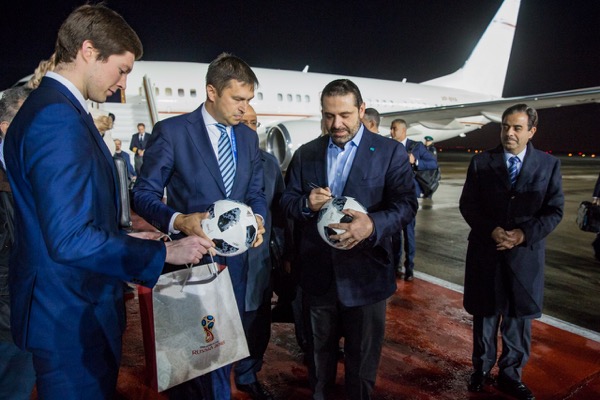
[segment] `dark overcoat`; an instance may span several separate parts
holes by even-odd
[[[564,199],[561,184],[560,162],[555,157],[535,149],[530,142],[514,189],[510,183],[502,146],[474,156],[470,164],[460,200],[460,211],[471,228],[467,253],[464,290],[464,307],[472,315],[487,316],[506,311],[506,304],[510,304],[509,310],[513,317],[537,318],[541,315],[543,299],[545,252],[545,238],[559,224],[563,214]],[[490,234],[498,226],[506,230],[521,229],[524,233],[526,241],[512,249],[499,251]],[[498,304],[501,298],[504,304]]]

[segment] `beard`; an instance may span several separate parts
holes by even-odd
[[[334,143],[339,147],[344,148],[345,144],[352,140],[356,135],[360,127],[360,122],[352,127],[333,128],[328,130],[328,133]]]

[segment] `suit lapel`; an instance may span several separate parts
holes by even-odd
[[[502,146],[497,146],[490,154],[491,158],[490,163],[491,168],[498,177],[503,183],[507,190],[511,190],[512,188],[509,177],[508,172],[504,158],[504,154]]]
[[[527,146],[527,150],[515,185],[515,190],[518,190],[527,184],[531,179],[538,167],[539,163],[535,161],[537,157],[535,150],[530,141]]]
[[[376,148],[372,146],[372,135],[365,127],[361,141],[357,149],[344,189],[341,193],[346,193],[346,188],[350,186],[354,183],[362,181],[367,176],[370,169],[374,162],[374,156],[377,150]]]
[[[329,186],[327,168],[327,162],[328,156],[327,154],[329,142],[329,136],[324,136],[318,139],[321,141],[318,143],[319,151],[315,155],[316,158],[314,164],[313,162],[314,168],[313,173],[316,178],[314,183],[313,181],[303,183],[306,185],[309,193],[312,189],[307,185],[314,184],[323,187]]]
[[[202,105],[192,113],[187,116],[187,125],[186,129],[192,143],[198,152],[202,161],[215,181],[225,197],[226,193],[217,158],[213,149],[205,123],[202,117],[201,111]]]

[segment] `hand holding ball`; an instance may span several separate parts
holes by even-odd
[[[335,248],[345,250],[347,249],[337,240],[331,239],[330,236],[344,233],[345,231],[337,229],[333,229],[328,227],[329,224],[340,223],[348,223],[352,222],[352,217],[343,213],[342,210],[349,209],[366,213],[367,211],[358,201],[351,197],[334,197],[323,205],[319,212],[318,216],[317,225],[320,236],[326,243]]]
[[[215,244],[216,254],[227,257],[241,254],[248,250],[252,245],[256,238],[257,232],[257,224],[255,216],[250,207],[240,202],[226,199],[217,201],[208,208],[209,217],[201,221],[201,227],[206,234]]]

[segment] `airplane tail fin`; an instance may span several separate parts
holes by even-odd
[[[494,17],[463,67],[454,73],[421,83],[431,85],[461,89],[473,92],[489,94],[498,97],[502,96],[514,35],[516,29],[520,0],[505,0]]]

